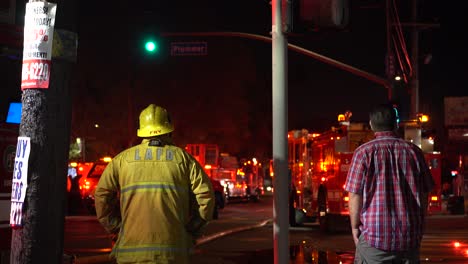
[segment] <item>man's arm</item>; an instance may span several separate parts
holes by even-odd
[[[116,234],[120,231],[121,219],[119,204],[118,192],[119,188],[118,187],[117,178],[114,171],[113,163],[111,161],[108,165],[101,176],[95,191],[95,204],[97,219],[101,224],[108,232],[112,234]]]
[[[353,239],[356,245],[357,245],[360,233],[359,229],[360,223],[361,225],[360,218],[362,206],[362,195],[357,194],[355,193],[349,192],[349,209],[351,226]]]
[[[214,191],[210,179],[203,169],[200,164],[193,159],[190,178],[191,180],[191,191],[193,196],[194,202],[192,210],[197,210],[194,212],[192,212],[192,218],[188,226],[187,225],[187,230],[195,231],[199,229],[205,225],[208,221],[212,220],[213,213],[215,204]]]

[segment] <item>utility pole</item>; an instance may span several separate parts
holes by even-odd
[[[419,55],[419,30],[415,25],[411,29],[411,46],[412,44],[411,58],[413,73],[410,83],[411,93],[410,115],[410,119],[417,119],[417,115],[419,112],[419,65],[418,61]],[[412,0],[412,22],[417,24],[418,15],[418,11],[417,13],[418,7],[417,0]]]
[[[272,3],[272,87],[273,145],[273,163],[275,175],[274,182],[274,203],[273,214],[274,264],[285,264],[289,263],[289,229],[288,206],[288,191],[289,187],[288,176],[288,150],[287,146],[288,122],[288,111],[287,52],[287,40],[283,31],[282,0],[273,0]]]
[[[22,224],[13,228],[10,260],[10,264],[39,263],[62,263],[63,253],[64,227],[66,199],[66,189],[71,113],[71,87],[70,82],[73,69],[73,63],[64,59],[55,59],[53,54],[52,57],[49,87],[44,89],[24,89],[22,93],[22,113],[19,136],[29,137],[31,146],[28,164],[27,179],[28,183],[22,211]],[[57,7],[55,29],[64,29],[76,32],[76,20],[77,0],[56,0]],[[52,49],[60,55],[63,50],[53,45]],[[61,41],[59,36],[54,35],[54,40]]]
[[[395,67],[394,69],[395,60],[393,51],[393,47],[391,37],[392,22],[390,14],[391,0],[385,0],[386,25],[386,45],[387,49],[386,56],[386,76],[388,80],[388,100],[393,103],[395,94],[393,80],[395,73]]]

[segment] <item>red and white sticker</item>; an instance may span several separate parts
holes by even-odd
[[[22,89],[37,88],[48,88],[49,84],[50,76],[50,72],[51,60],[40,60],[34,59],[32,60],[23,60],[22,77]]]

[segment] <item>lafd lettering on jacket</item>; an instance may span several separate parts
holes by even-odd
[[[173,161],[174,159],[174,154],[173,150],[169,149],[166,149],[165,154],[166,155],[162,155],[164,154],[163,148],[159,148],[149,147],[151,148],[146,148],[146,150],[144,150],[144,160],[153,160],[153,157],[155,157],[157,161]],[[140,153],[140,148],[136,148],[135,150],[135,154],[134,159],[137,160],[142,160]],[[154,151],[156,152],[154,154],[153,150]]]

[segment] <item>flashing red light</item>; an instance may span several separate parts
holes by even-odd
[[[326,179],[327,178],[323,177],[321,179],[322,182],[326,181]]]
[[[18,229],[22,228],[22,225],[16,224],[10,224],[10,227],[13,229]]]
[[[458,242],[454,242],[453,245],[455,248],[458,248],[462,245]]]

